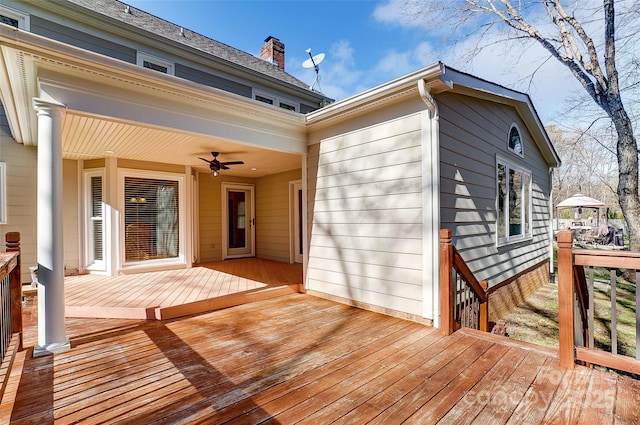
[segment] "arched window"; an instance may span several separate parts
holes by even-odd
[[[524,157],[522,140],[521,135],[519,129],[515,123],[510,126],[508,138],[508,147],[510,151],[522,157]]]

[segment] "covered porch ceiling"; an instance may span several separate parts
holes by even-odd
[[[209,172],[208,164],[198,157],[211,159],[211,151],[220,152],[219,161],[244,161],[244,165],[235,165],[222,173],[230,176],[259,177],[302,167],[302,156],[307,152],[305,119],[303,115],[273,107],[250,99],[110,58],[60,43],[26,32],[0,26],[0,57],[4,70],[0,75],[0,92],[13,137],[24,145],[37,146],[37,117],[32,105],[34,97],[66,106],[62,130],[62,153],[64,159],[85,160],[113,157],[121,159],[189,166],[203,172]]]
[[[125,123],[98,117],[87,116],[70,111],[66,117],[63,128],[62,154],[64,159],[85,160],[112,157],[129,160],[190,166],[201,172],[209,172],[208,164],[198,158],[212,159],[211,151],[220,152],[218,159],[222,162],[231,161],[243,161],[244,165],[234,165],[222,173],[227,176],[260,177],[302,167],[301,155],[271,150],[230,140],[197,134],[191,134],[164,128],[156,128],[133,123]]]

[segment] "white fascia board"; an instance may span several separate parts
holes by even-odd
[[[308,126],[312,127],[319,125],[327,121],[332,120],[358,112],[375,107],[381,103],[385,103],[392,99],[412,93],[417,93],[417,87],[416,82],[421,79],[429,81],[436,79],[444,73],[444,66],[441,62],[433,65],[384,84],[347,98],[315,111],[306,114]]]

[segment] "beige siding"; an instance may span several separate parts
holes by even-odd
[[[63,208],[64,258],[64,263],[68,274],[77,271],[80,263],[79,240],[79,204],[80,200],[79,187],[78,162],[70,160],[63,160]]]
[[[36,209],[37,189],[37,149],[33,147],[27,147],[16,143],[11,135],[4,109],[0,106],[0,161],[6,162],[7,182],[7,224],[0,225],[2,241],[1,243],[4,248],[4,236],[7,232],[16,231],[21,232],[21,246],[22,276],[23,282],[30,282],[31,278],[28,267],[37,265],[36,232],[37,213]]]
[[[422,234],[421,117],[418,112],[404,116],[388,118],[381,116],[363,118],[368,120],[375,119],[380,124],[371,125],[353,120],[349,129],[324,130],[321,142],[310,146],[308,161],[308,210],[310,243],[307,281],[308,289],[410,314],[422,315]]]
[[[508,106],[451,94],[442,94],[437,97],[440,113],[441,227],[453,229],[455,244],[478,277],[489,281],[490,285],[498,283],[544,260],[548,255],[549,238],[548,233],[548,197],[549,179],[548,168],[525,126],[514,109]],[[531,171],[533,187],[533,240],[496,247],[496,154]],[[510,126],[514,121],[519,126],[524,145],[524,159],[507,150],[507,137]]]
[[[302,179],[302,170],[293,170],[256,179],[256,257],[285,262],[290,262],[290,242],[291,238],[290,231],[290,192],[289,182]]]

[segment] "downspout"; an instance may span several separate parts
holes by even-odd
[[[422,173],[422,262],[423,273],[422,278],[422,313],[423,317],[432,319],[434,327],[439,327],[440,318],[439,299],[439,237],[440,215],[440,171],[439,148],[439,112],[437,103],[431,95],[424,79],[419,79],[418,86],[420,97],[427,107],[422,113],[421,121]]]

